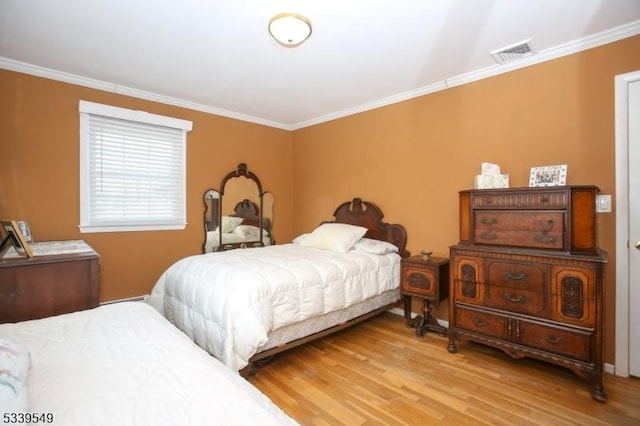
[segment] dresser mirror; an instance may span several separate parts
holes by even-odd
[[[205,207],[204,219],[205,237],[203,248],[204,253],[240,248],[261,247],[267,245],[275,244],[272,233],[274,197],[270,192],[263,192],[261,182],[255,174],[249,171],[246,163],[240,163],[237,169],[227,174],[221,182],[220,189],[208,189],[203,196],[203,200]]]

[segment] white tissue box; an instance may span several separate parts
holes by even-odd
[[[475,188],[478,189],[505,188],[509,188],[509,175],[501,174],[499,175],[475,175]]]

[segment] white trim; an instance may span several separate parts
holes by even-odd
[[[163,230],[182,230],[186,228],[187,223],[172,225],[152,225],[118,226],[112,226],[106,227],[86,225],[77,225],[81,233],[95,233],[118,232],[152,231]]]
[[[517,61],[502,65],[496,65],[456,76],[410,91],[377,100],[315,118],[292,124],[286,124],[188,101],[107,82],[88,78],[6,58],[0,56],[0,68],[101,90],[180,107],[290,131],[296,130],[404,101],[453,87],[487,78],[596,47],[640,34],[640,20],[542,51],[538,54]]]
[[[129,302],[146,302],[146,301],[149,296],[148,294],[144,294],[146,295],[135,296],[126,298],[118,299],[102,302],[101,301],[100,306],[114,304],[114,303]]]
[[[174,128],[188,132],[192,130],[192,123],[191,121],[165,116],[158,115],[138,110],[134,110],[80,100],[79,103],[79,112],[82,113],[97,115],[148,124]]]
[[[629,377],[629,252],[629,213],[628,124],[628,84],[640,80],[640,71],[615,76],[615,167],[616,189],[616,269],[615,273],[616,279],[615,338],[615,375]]]
[[[612,364],[604,363],[604,372],[613,375],[615,372],[615,366]]]
[[[254,123],[290,131],[293,130],[292,126],[281,123],[206,105],[172,97],[128,87],[112,83],[89,78],[23,62],[0,56],[0,69],[4,69],[77,85],[107,92],[114,93],[137,98],[180,107],[192,110]]]
[[[137,231],[182,230],[186,228],[186,191],[186,145],[187,141],[186,134],[191,131],[193,126],[191,121],[134,110],[80,100],[78,108],[80,117],[79,121],[80,139],[80,221],[78,227],[81,233],[130,232]],[[135,133],[142,127],[153,127],[157,129],[163,129],[161,133],[170,133],[171,143],[179,142],[180,158],[172,159],[174,166],[180,164],[182,187],[175,195],[181,195],[180,203],[182,210],[179,217],[175,216],[153,221],[145,220],[141,223],[136,224],[137,220],[118,221],[114,223],[96,222],[90,209],[91,199],[94,195],[90,182],[91,167],[90,163],[91,145],[90,134],[92,117],[113,119],[135,123]]]

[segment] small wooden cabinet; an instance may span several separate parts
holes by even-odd
[[[0,323],[14,322],[35,319],[97,307],[99,303],[99,256],[94,250],[77,253],[42,255],[29,258],[19,257],[9,257],[0,259]]]
[[[498,348],[514,358],[529,357],[566,367],[591,384],[591,396],[598,401],[607,401],[603,386],[604,274],[607,255],[596,245],[595,186],[524,188],[496,190],[469,190],[460,192],[460,243],[450,248],[451,277],[450,290],[449,352],[457,352],[457,341],[470,340]]]
[[[426,259],[421,256],[414,256],[407,258],[403,258],[401,262],[401,289],[404,301],[404,315],[408,326],[416,328],[416,334],[421,335],[430,330],[445,335],[447,330],[437,322],[436,318],[432,316],[431,311],[432,304],[437,307],[440,301],[448,297],[449,281],[449,259],[435,257]],[[412,318],[412,296],[423,300],[422,314]]]

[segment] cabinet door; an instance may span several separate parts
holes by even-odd
[[[478,304],[483,304],[484,292],[484,287],[482,286],[481,273],[483,269],[484,258],[479,257],[454,255],[452,259],[452,282],[453,286],[452,291],[456,301]]]
[[[562,322],[579,326],[593,328],[596,326],[596,294],[595,290],[596,280],[596,271],[595,267],[582,267],[554,266],[552,269],[551,279],[552,297],[552,319]]]

